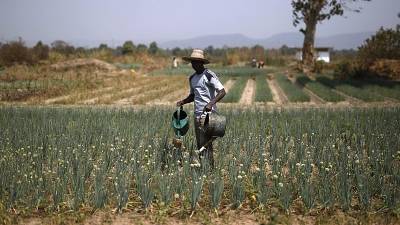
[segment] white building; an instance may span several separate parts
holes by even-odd
[[[315,57],[316,55],[316,61],[323,61],[327,63],[331,62],[330,61],[330,49],[332,48],[326,47],[317,47],[319,48],[315,48],[315,53],[316,51]],[[300,48],[301,49],[297,49],[296,55],[296,59],[300,61],[302,61],[302,49]]]

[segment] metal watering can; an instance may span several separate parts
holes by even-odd
[[[209,136],[214,137],[223,137],[225,133],[226,125],[226,117],[221,115],[219,115],[216,113],[207,112],[203,112],[203,113],[200,118],[200,123],[201,127],[205,133]]]
[[[187,132],[189,128],[189,123],[187,113],[183,110],[183,106],[181,106],[173,113],[172,120],[172,126],[174,130],[175,135],[179,138],[182,136],[184,136]]]

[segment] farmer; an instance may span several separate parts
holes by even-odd
[[[195,73],[189,77],[190,93],[186,98],[176,103],[178,107],[191,102],[194,102],[194,108],[195,120],[194,118],[196,140],[198,149],[208,142],[212,137],[205,134],[205,133],[200,127],[200,117],[204,112],[216,112],[217,110],[216,103],[222,99],[225,95],[225,89],[215,73],[204,67],[204,64],[208,64],[209,60],[206,59],[202,50],[194,49],[190,57],[183,57],[183,60],[190,62]],[[214,168],[213,150],[212,143],[210,143],[205,150],[200,153],[200,158],[208,158],[211,168]]]

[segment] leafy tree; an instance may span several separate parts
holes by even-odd
[[[138,44],[136,48],[137,52],[142,53],[148,52],[147,51],[147,46],[144,44]]]
[[[358,55],[361,60],[365,63],[371,63],[378,59],[400,59],[400,30],[398,27],[395,29],[385,29],[381,28],[376,34],[366,40],[363,45],[359,47]]]
[[[68,55],[72,54],[74,51],[75,50],[73,46],[70,45],[66,42],[61,40],[57,40],[51,43],[51,48],[55,51],[63,54]]]
[[[153,55],[155,55],[159,50],[159,49],[156,42],[151,42],[149,46],[148,52]]]
[[[125,41],[122,47],[122,54],[124,55],[128,54],[132,54],[134,51],[135,50],[135,46],[132,41]]]
[[[369,0],[292,0],[291,4],[293,9],[293,24],[296,28],[302,21],[306,27],[299,30],[304,34],[303,50],[302,54],[303,62],[304,67],[314,67],[314,46],[317,23],[323,21],[328,20],[332,17],[337,15],[342,16],[345,10],[348,9],[357,12],[361,9],[351,9],[348,7],[348,3],[359,1],[371,1]]]
[[[98,48],[100,49],[98,50],[104,50],[108,49],[108,45],[104,43],[101,43]]]

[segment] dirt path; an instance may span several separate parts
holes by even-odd
[[[224,84],[224,88],[227,94],[227,92],[228,92],[231,87],[232,89],[233,84],[234,86],[235,80],[230,79],[225,83]]]
[[[254,79],[250,78],[247,82],[245,88],[243,92],[240,101],[239,99],[239,104],[249,105],[252,104],[254,98],[255,92],[255,83]]]
[[[279,86],[276,82],[275,78],[271,75],[269,76],[272,76],[272,79],[267,79],[267,82],[270,88],[271,92],[273,96],[273,99],[276,104],[280,105],[288,103],[288,99],[287,97]]]

